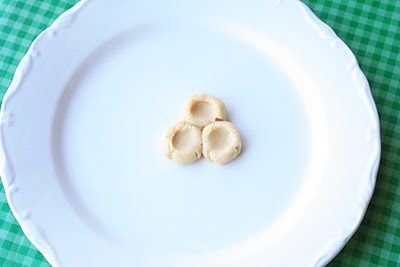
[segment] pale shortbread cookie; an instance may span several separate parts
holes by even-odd
[[[212,162],[219,164],[224,164],[236,158],[240,153],[242,148],[242,144],[240,135],[238,131],[235,126],[231,123],[226,121],[218,121],[209,125],[204,128],[202,133],[203,145],[203,154],[206,158]]]
[[[190,123],[199,127],[203,127],[213,122],[221,120],[226,120],[227,115],[224,103],[220,99],[210,96],[206,94],[197,94],[190,98],[189,102],[187,104],[185,117],[185,121]]]
[[[196,161],[201,158],[202,152],[202,137],[200,128],[197,127],[186,122],[179,122],[168,130],[165,136],[164,145],[164,151],[166,156],[170,159],[178,163],[183,164],[187,164],[192,163]]]

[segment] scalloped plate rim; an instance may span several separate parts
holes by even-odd
[[[62,24],[71,16],[78,14],[81,9],[92,0],[82,0],[60,15],[50,26],[37,36],[17,67],[14,77],[9,87],[4,96],[1,108],[1,133],[4,131],[4,125],[7,121],[7,102],[18,92],[19,86],[23,79],[30,64],[30,61],[34,60],[33,56],[37,52],[35,48],[40,41],[49,37],[53,38],[53,32],[57,32],[62,28]],[[2,162],[1,178],[4,186],[6,197],[12,212],[16,218],[26,236],[38,249],[51,264],[58,265],[54,252],[41,240],[36,239],[35,235],[31,235],[31,230],[34,225],[23,219],[24,215],[19,213],[14,206],[11,194],[14,184],[14,180],[10,157],[7,150],[7,146],[1,134],[1,155],[3,155]],[[381,152],[379,131],[375,138],[378,146],[376,153],[373,157],[369,166],[370,180],[369,188],[366,188],[367,193],[364,200],[365,206],[361,214],[358,214],[358,219],[354,222],[351,232],[338,238],[341,242],[336,243],[329,247],[323,248],[316,254],[320,255],[319,259],[315,262],[313,266],[322,266],[326,264],[337,255],[356,231],[361,223],[373,194],[373,190],[375,186]],[[363,89],[368,96],[370,102],[369,105],[373,108],[375,115],[373,119],[379,129],[379,118],[369,85],[366,83]],[[304,3],[299,0],[293,0],[303,7],[308,16],[314,16],[314,14]],[[319,26],[326,28],[331,29],[328,25],[318,19]],[[346,44],[335,34],[336,41],[342,43],[350,50]],[[277,5],[283,1],[277,0]]]

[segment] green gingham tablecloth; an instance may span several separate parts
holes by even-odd
[[[400,0],[303,0],[322,20],[329,24],[349,46],[355,54],[370,83],[380,116],[382,140],[382,157],[375,192],[362,225],[340,254],[334,259],[330,266],[400,266],[400,75]],[[17,65],[35,37],[51,23],[61,13],[75,4],[78,0],[0,0],[0,98],[2,98],[11,81]],[[12,214],[5,198],[4,189],[0,185],[0,266],[49,266],[39,251],[28,241]]]

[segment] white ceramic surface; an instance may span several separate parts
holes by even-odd
[[[54,266],[214,267],[273,266],[321,266],[327,263],[344,245],[360,223],[373,191],[380,151],[378,118],[367,82],[351,52],[329,27],[318,20],[304,4],[296,0],[218,1],[142,1],[120,0],[112,4],[105,0],[93,0],[81,2],[63,15],[47,30],[38,37],[20,64],[2,105],[1,142],[4,159],[2,177],[9,203],[24,232]],[[241,156],[229,165],[217,166],[203,160],[193,165],[179,166],[163,158],[160,142],[165,129],[180,118],[186,99],[197,92],[206,92],[224,100],[232,122],[236,124],[243,136],[245,148]]]

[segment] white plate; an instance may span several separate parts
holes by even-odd
[[[133,266],[137,267],[222,266],[322,266],[341,249],[360,223],[373,191],[380,151],[378,118],[367,82],[351,52],[326,25],[320,21],[298,0],[272,1],[140,1],[122,0],[112,4],[107,0],[82,1],[63,15],[36,40],[19,66],[2,108],[1,141],[5,161],[2,178],[11,208],[27,236],[54,266]],[[165,159],[159,145],[165,129],[179,119],[186,99],[197,92],[206,92],[225,100],[232,121],[237,125],[244,139],[245,148],[241,156],[229,165],[217,166],[203,160],[190,166],[179,166]]]

